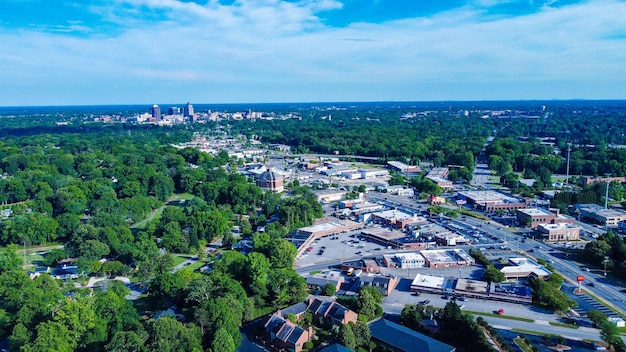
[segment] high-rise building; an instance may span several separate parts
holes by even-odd
[[[183,112],[183,116],[186,117],[193,117],[194,113],[194,109],[192,105],[188,102],[184,108]]]
[[[156,104],[155,104],[150,108],[150,112],[151,116],[157,120],[161,120],[161,111],[158,105]]]
[[[168,110],[168,115],[176,115],[180,114],[180,111],[181,109],[177,107],[170,107]]]

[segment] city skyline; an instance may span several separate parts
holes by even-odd
[[[626,13],[626,2],[617,0],[566,1],[466,0],[439,1],[381,0],[364,3],[356,0],[256,1],[210,1],[140,0],[90,1],[8,0],[0,16],[0,41],[6,45],[0,57],[0,106],[43,105],[146,104],[158,101],[193,101],[211,103],[362,101],[516,100],[567,99],[626,99],[626,23],[620,14]]]

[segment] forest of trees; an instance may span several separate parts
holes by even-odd
[[[304,300],[307,293],[304,281],[292,268],[297,249],[282,238],[293,228],[309,225],[322,215],[321,206],[307,187],[295,187],[291,197],[283,198],[271,192],[265,193],[246,177],[228,171],[233,165],[225,152],[214,157],[190,148],[176,149],[169,144],[190,140],[191,133],[183,128],[124,128],[94,125],[87,128],[15,127],[16,136],[0,139],[0,202],[13,213],[0,222],[0,242],[7,247],[0,255],[0,339],[8,338],[10,351],[202,351],[233,351],[241,339],[238,327],[255,316],[255,308],[277,308]],[[115,281],[106,289],[93,291],[59,283],[46,275],[31,280],[23,269],[17,245],[64,244],[46,253],[44,260],[49,266],[70,257],[83,275],[111,276],[126,275],[146,285],[148,296],[145,300],[153,311],[176,305],[191,324],[184,325],[171,318],[142,322],[134,306],[125,299],[128,289]],[[251,236],[253,229],[275,213],[281,221],[267,225],[266,232],[254,235],[255,252],[248,255],[233,251],[224,251],[210,274],[200,274],[186,268],[173,272],[174,262],[172,256],[160,252],[196,254],[203,245],[223,236],[228,249],[233,224],[240,225],[243,236]],[[137,228],[132,227],[162,206],[161,215]],[[191,194],[188,201],[165,204],[173,194]]]

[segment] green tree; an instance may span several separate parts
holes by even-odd
[[[340,343],[348,348],[353,350],[356,349],[357,345],[357,341],[356,337],[352,328],[354,324],[345,324],[340,327],[339,339]]]
[[[146,343],[148,351],[171,352],[189,351],[190,352],[202,352],[202,336],[199,328],[193,324],[185,325],[170,317],[163,317],[157,320],[150,321],[147,326],[149,338]]]
[[[376,317],[379,311],[381,311],[379,303],[383,302],[382,301],[382,295],[375,287],[371,286],[364,286],[359,290],[358,309],[359,309],[358,313],[365,316],[370,320]]]
[[[325,296],[333,296],[336,292],[336,287],[332,284],[328,284],[326,285],[325,285],[322,291],[322,294]]]
[[[603,322],[607,321],[607,317],[608,318],[606,314],[600,311],[596,310],[592,310],[588,312],[588,317],[592,322],[598,326],[601,326]]]
[[[24,345],[21,350],[25,352],[47,352],[51,351],[60,352],[70,352],[75,350],[77,341],[73,335],[66,326],[59,322],[53,321],[47,321],[37,326],[36,338],[34,342]]]
[[[147,337],[133,331],[117,331],[109,343],[106,345],[105,350],[108,352],[146,352],[147,348],[145,344]]]
[[[232,336],[228,332],[228,331],[223,328],[219,328],[215,333],[215,335],[211,345],[212,352],[234,352],[236,348]]]
[[[492,264],[488,266],[487,266],[484,271],[484,279],[489,282],[502,282],[506,279],[505,278],[504,274],[499,270]]]

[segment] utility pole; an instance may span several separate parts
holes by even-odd
[[[568,150],[567,159],[566,176],[566,185],[570,186],[569,185],[569,181],[568,183],[569,177],[570,157],[571,149],[571,143],[568,142],[568,147],[567,152]]]
[[[609,193],[610,177],[611,174],[606,174],[606,192],[605,196],[604,209],[607,209],[608,207],[608,197]]]

